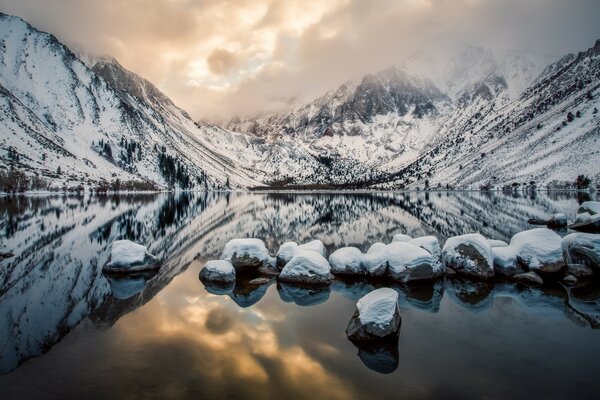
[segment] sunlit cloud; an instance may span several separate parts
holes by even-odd
[[[0,0],[2,11],[21,16],[42,30],[50,31],[71,47],[84,49],[88,53],[113,55],[126,67],[149,79],[196,118],[251,114],[281,109],[288,106],[290,97],[311,98],[347,80],[400,63],[416,49],[436,49],[451,41],[489,47],[527,49],[542,53],[557,54],[583,49],[593,44],[600,32],[597,16],[600,12],[600,3],[594,0],[384,0],[377,1],[347,0],[156,0],[151,2],[139,0],[55,0],[49,3],[30,0]]]

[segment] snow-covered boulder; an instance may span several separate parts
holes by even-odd
[[[330,255],[329,260],[331,271],[334,275],[365,275],[367,271],[362,264],[363,253],[357,248],[353,247],[344,247],[337,250]]]
[[[527,268],[538,272],[549,273],[559,272],[565,265],[562,255],[562,241],[561,237],[551,230],[546,228],[538,228],[518,233],[512,237],[508,248],[512,248],[517,257],[518,263]]]
[[[231,263],[231,262],[224,260],[212,260],[208,261],[200,272],[199,276],[202,281],[207,281],[212,282],[218,284],[227,284],[235,281],[236,277],[235,269]]]
[[[309,285],[325,285],[329,284],[333,281],[333,277],[329,263],[323,256],[312,250],[298,250],[295,255],[283,268],[278,278],[280,281],[284,282]]]
[[[565,214],[561,213],[556,213],[548,220],[547,224],[548,228],[553,229],[557,229],[566,228],[568,224],[567,218]]]
[[[388,265],[387,276],[395,280],[405,283],[420,280],[434,279],[433,262],[433,257],[431,253],[424,249],[406,242],[393,242],[387,246],[387,253]]]
[[[262,266],[269,263],[270,257],[267,248],[262,240],[253,238],[246,239],[233,239],[226,243],[220,258],[223,260],[229,261],[237,271],[245,271],[256,270]]]
[[[346,329],[347,338],[353,341],[374,340],[379,340],[396,337],[400,328],[401,320],[398,304],[398,293],[392,289],[388,288],[382,288],[373,291],[361,298],[357,303],[355,312],[350,321]]]
[[[392,243],[395,242],[407,242],[413,239],[411,238],[413,237],[403,234],[397,234],[393,236]]]
[[[488,242],[492,248],[497,247],[507,247],[508,245],[508,243],[502,240],[494,239],[487,239]]]
[[[464,275],[483,279],[487,279],[494,276],[492,248],[486,238],[480,234],[468,234],[449,238],[444,245],[442,252],[442,256],[445,266],[453,269],[459,273]]]
[[[388,265],[388,259],[387,246],[383,243],[374,243],[362,257],[362,263],[369,276],[374,277],[381,277],[386,273]]]
[[[295,242],[286,242],[281,245],[276,255],[276,263],[277,269],[281,270],[293,257],[296,252],[298,248],[298,244]]]
[[[507,246],[503,247],[492,247],[493,261],[494,269],[496,274],[507,277],[515,275],[521,273],[525,272],[519,263],[516,250],[514,247]]]
[[[524,273],[518,274],[517,274],[512,277],[512,279],[520,283],[531,286],[539,286],[543,285],[543,279],[536,273],[532,271]]]
[[[326,253],[326,248],[320,240],[315,240],[299,245],[295,242],[287,242],[281,245],[277,253],[276,258],[276,267],[280,270],[295,256],[298,251],[302,250],[306,250],[315,251],[323,257],[325,257]]]
[[[314,251],[318,253],[323,257],[326,257],[326,249],[324,245],[321,240],[313,240],[311,241],[298,246],[300,248],[298,249],[306,250],[310,250]]]
[[[581,276],[590,275],[587,271],[591,272],[595,271],[600,273],[600,235],[587,233],[573,233],[563,238],[562,245],[563,257],[570,272],[576,276]],[[573,273],[572,270],[580,272],[580,274]]]
[[[432,256],[432,264],[434,276],[439,276],[443,274],[442,252],[440,244],[438,240],[435,236],[425,236],[410,240],[408,243],[422,248],[428,251]]]
[[[154,270],[160,268],[160,264],[157,258],[148,252],[147,247],[127,240],[118,240],[112,243],[112,247],[110,257],[103,269],[105,272],[118,273],[126,273],[148,271]]]
[[[574,222],[569,228],[585,232],[596,233],[600,233],[600,202],[588,201],[581,204],[579,208]]]

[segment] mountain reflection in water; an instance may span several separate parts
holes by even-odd
[[[409,287],[397,286],[403,320],[398,345],[357,347],[345,339],[344,330],[358,298],[383,284],[376,282],[339,280],[326,289],[299,288],[269,280],[241,279],[230,287],[204,287],[197,276],[205,260],[217,258],[227,240],[237,237],[262,237],[273,254],[282,242],[321,239],[329,251],[351,245],[365,250],[374,242],[389,242],[396,232],[416,237],[434,233],[441,241],[450,236],[478,231],[490,238],[509,240],[514,233],[530,228],[526,221],[562,211],[572,220],[581,200],[571,193],[538,193],[531,197],[495,193],[410,193],[193,193],[99,197],[0,197],[0,251],[16,254],[0,263],[0,398],[152,397],[239,397],[258,398],[284,396],[321,398],[418,397],[525,397],[534,386],[543,398],[590,397],[599,393],[593,367],[600,354],[600,325],[600,289],[594,282],[568,288],[558,285],[535,289],[518,287],[512,284],[451,280]],[[101,271],[114,240],[128,239],[144,244],[164,262],[157,275],[122,278],[105,277]],[[560,362],[549,362],[549,353],[561,352]],[[554,376],[559,384],[547,386]]]

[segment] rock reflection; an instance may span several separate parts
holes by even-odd
[[[274,283],[275,279],[271,278],[259,277],[251,275],[239,275],[236,280],[233,290],[227,294],[239,307],[246,308],[252,306],[261,300],[266,293],[270,285]]]
[[[326,302],[329,298],[331,291],[330,286],[313,287],[313,288],[286,283],[278,282],[277,287],[278,292],[282,301],[290,303],[290,302],[300,306],[314,306]]]
[[[150,271],[148,272],[132,274],[124,276],[123,274],[118,275],[110,274],[104,274],[110,285],[112,296],[121,300],[125,300],[130,298],[143,291],[148,281],[156,276],[157,271]]]
[[[492,292],[495,284],[488,282],[463,279],[456,278],[458,279],[451,279],[446,281],[446,286],[445,291],[451,299],[466,308],[472,311],[479,312],[489,309],[492,306],[493,300]]]
[[[364,365],[370,369],[381,374],[389,374],[395,371],[398,367],[399,362],[398,337],[396,337],[390,340],[374,341],[352,342],[354,346],[358,349],[358,356]]]

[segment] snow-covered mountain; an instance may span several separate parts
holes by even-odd
[[[131,181],[162,187],[204,189],[270,187],[368,187],[401,188],[433,186],[473,187],[535,181],[544,185],[554,181],[571,181],[582,172],[598,180],[600,156],[594,149],[598,138],[597,91],[598,83],[597,46],[587,52],[557,60],[522,52],[496,51],[467,47],[450,56],[417,54],[402,65],[349,82],[311,102],[282,113],[230,121],[222,126],[196,122],[150,82],[123,67],[113,58],[75,54],[51,35],[37,30],[19,18],[0,14],[0,172],[14,169],[46,179],[55,187],[106,187],[108,183]]]
[[[596,67],[597,46],[585,53],[560,59],[518,51],[495,51],[473,47],[465,47],[448,55],[419,53],[408,59],[402,66],[364,77],[361,82],[350,82],[314,101],[287,112],[231,121],[225,125],[229,129],[264,138],[271,143],[293,142],[310,151],[358,161],[384,173],[376,187],[395,188],[435,186],[469,188],[492,185],[496,186],[534,181],[540,184],[555,184],[573,181],[578,174],[587,174],[598,180],[600,176],[600,155],[592,144],[598,141],[599,117],[594,112],[598,105],[597,87],[599,83]],[[563,127],[569,111],[581,117]]]

